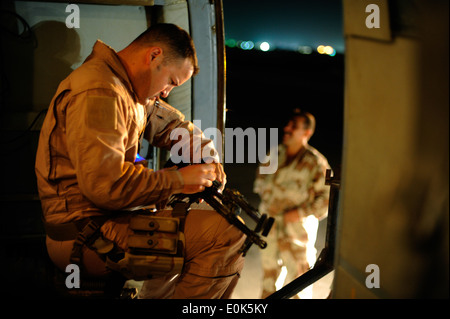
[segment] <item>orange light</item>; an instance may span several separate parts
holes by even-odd
[[[321,45],[320,44],[317,48],[317,52],[320,54],[324,54],[325,52],[325,46]]]

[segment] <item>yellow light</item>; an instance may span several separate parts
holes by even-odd
[[[325,54],[328,54],[329,55],[333,53],[334,51],[334,49],[330,46],[325,46],[324,50]]]
[[[321,45],[320,44],[317,48],[317,52],[320,54],[324,54],[325,52],[325,46]]]

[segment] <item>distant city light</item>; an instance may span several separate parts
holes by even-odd
[[[329,55],[333,53],[334,51],[334,49],[330,46],[325,46],[324,51],[324,53]]]
[[[251,41],[242,41],[240,44],[240,48],[244,50],[250,50],[254,48],[254,43]]]
[[[317,48],[317,52],[320,54],[326,54],[330,56],[334,56],[336,55],[336,51],[333,47],[329,46],[319,45]]]
[[[226,39],[225,44],[227,47],[234,48],[239,48],[243,50],[248,50],[257,49],[266,52],[275,50],[279,47],[274,46],[274,43],[270,43],[266,41],[262,42],[258,42],[256,43],[250,40],[245,41],[233,39]],[[314,48],[310,46],[306,45],[297,45],[293,44],[292,46],[285,49],[291,50],[295,50],[302,54],[313,54]],[[334,56],[338,53],[332,46],[328,45],[318,45],[316,51],[320,54],[325,54],[330,56]]]
[[[336,55],[336,51],[333,47],[329,46],[326,46],[325,49],[325,53],[330,56],[334,56]]]
[[[313,50],[310,46],[299,46],[298,49],[297,49],[299,53],[306,54],[310,54],[314,51]]]
[[[320,54],[324,54],[325,52],[325,46],[323,45],[319,45],[317,48],[317,52]]]
[[[270,44],[267,42],[262,42],[259,47],[261,51],[269,51],[270,49]]]
[[[225,45],[229,47],[235,47],[236,45],[236,40],[234,39],[228,39],[225,41]]]

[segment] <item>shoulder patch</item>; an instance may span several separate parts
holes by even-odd
[[[87,126],[92,128],[109,129],[117,130],[117,105],[115,97],[101,96],[87,96],[87,109],[86,118]]]

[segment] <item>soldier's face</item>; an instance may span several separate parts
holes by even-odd
[[[294,145],[303,143],[305,138],[307,138],[310,130],[304,128],[304,119],[300,117],[296,117],[292,119],[291,119],[284,128],[283,143],[286,146]]]
[[[173,88],[181,85],[189,79],[193,73],[193,69],[192,62],[188,59],[178,59],[174,58],[166,61],[165,58],[163,49],[159,47],[153,47],[148,49],[145,62],[139,72],[133,84],[138,96],[140,102],[145,104],[150,100],[154,100],[160,97],[166,98]]]
[[[193,68],[191,63],[189,59],[179,59],[172,62],[162,63],[156,68],[153,71],[149,80],[148,91],[147,95],[150,99],[159,97],[166,98],[174,87],[179,86],[186,82],[192,76],[193,72]]]

